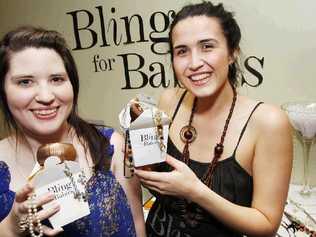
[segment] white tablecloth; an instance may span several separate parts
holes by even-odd
[[[310,195],[302,195],[298,192],[303,188],[299,185],[290,185],[290,189],[289,191],[287,204],[285,208],[284,214],[279,231],[277,236],[287,237],[290,236],[300,237],[301,236],[316,236],[316,235],[311,235],[307,230],[316,232],[316,188],[313,188]],[[301,230],[297,229],[300,228]]]

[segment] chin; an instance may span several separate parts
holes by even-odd
[[[45,137],[50,138],[56,135],[57,134],[61,134],[64,130],[61,124],[44,124],[46,125],[37,126],[32,129],[29,130],[33,135],[41,137]]]
[[[46,128],[45,130],[43,129],[40,130],[38,129],[33,132],[33,134],[37,134],[42,137],[42,136],[46,136],[48,137],[53,136],[59,132],[60,132],[60,129],[50,128]]]
[[[197,97],[200,98],[209,97],[215,94],[216,90],[209,88],[191,88],[190,90],[192,94],[193,94]]]

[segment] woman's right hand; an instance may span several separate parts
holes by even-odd
[[[192,201],[193,198],[196,193],[195,190],[202,182],[188,166],[183,162],[178,160],[171,156],[167,154],[166,159],[166,163],[172,167],[172,171],[163,172],[151,171],[147,171],[139,169],[135,169],[135,173],[138,177],[140,181],[143,185],[149,189],[164,195],[176,196],[177,197],[182,197]]]
[[[30,200],[27,198],[35,191],[31,184],[27,184],[20,189],[20,190],[16,192],[15,200],[13,206],[11,210],[11,216],[14,220],[18,229],[17,232],[23,234],[19,227],[22,220],[27,220]],[[60,210],[60,206],[56,203],[52,207],[39,210],[41,206],[50,202],[54,200],[54,194],[48,193],[41,196],[33,198],[33,204],[38,208],[37,217],[41,222],[46,219],[50,217],[56,213]],[[49,236],[54,236],[63,231],[62,229],[53,229],[49,227],[42,224],[43,234]],[[26,231],[28,231],[28,224],[26,227]],[[36,228],[36,222],[33,227]]]

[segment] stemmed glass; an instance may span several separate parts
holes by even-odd
[[[312,146],[316,141],[316,101],[314,102],[291,102],[281,105],[282,109],[286,111],[288,115],[291,122],[293,128],[294,134],[297,139],[302,146],[303,154],[303,188],[297,192],[297,190],[290,190],[289,197],[289,203],[287,213],[295,219],[301,221],[304,225],[307,223],[316,223],[313,211],[316,203],[316,197],[309,184],[309,169],[310,151]],[[306,216],[307,217],[302,217],[302,211]],[[292,213],[288,211],[292,209]]]
[[[301,196],[309,197],[311,193],[311,188],[309,184],[309,166],[310,150],[312,145],[316,140],[316,102],[291,102],[281,105],[282,109],[286,111],[288,115],[295,132],[296,137],[302,146],[303,154],[303,187],[300,192]]]

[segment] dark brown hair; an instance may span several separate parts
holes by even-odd
[[[201,3],[186,5],[177,13],[170,27],[169,36],[169,42],[171,57],[172,62],[173,58],[172,31],[178,22],[185,19],[189,17],[200,16],[204,16],[217,18],[220,24],[225,37],[227,42],[227,46],[231,55],[235,50],[239,50],[239,46],[241,38],[241,32],[239,27],[236,21],[233,16],[233,13],[225,10],[222,3],[215,5],[209,1]],[[240,68],[237,61],[236,61],[229,66],[228,76],[230,83],[235,89],[238,84],[238,77],[240,72]]]
[[[110,158],[107,152],[110,145],[108,139],[101,135],[100,131],[93,125],[88,123],[79,117],[77,110],[77,106],[79,91],[79,78],[76,65],[69,48],[65,40],[60,33],[42,28],[30,26],[23,26],[7,33],[0,42],[0,107],[3,113],[6,125],[9,132],[15,131],[18,135],[19,128],[8,106],[5,89],[4,90],[5,78],[10,66],[10,57],[12,53],[18,52],[30,47],[39,48],[44,48],[53,49],[62,59],[73,89],[74,98],[71,112],[67,120],[71,126],[75,129],[76,134],[84,147],[88,148],[93,160],[96,171],[97,170],[109,169],[110,165]]]

